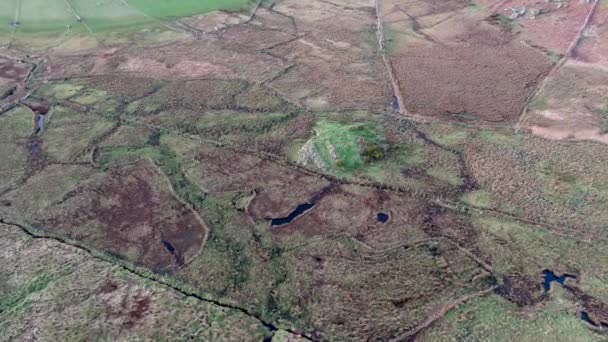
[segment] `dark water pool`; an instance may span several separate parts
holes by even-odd
[[[386,223],[389,219],[389,215],[385,213],[378,213],[377,216],[377,221],[381,223]]]
[[[38,114],[36,118],[36,134],[44,129],[45,115],[41,114]]]
[[[574,275],[568,274],[564,274],[560,276],[557,276],[553,271],[549,270],[545,270],[541,273],[543,273],[543,286],[544,292],[548,292],[549,291],[551,286],[551,282],[556,282],[560,284],[562,286],[567,278],[575,279],[578,278]]]
[[[586,311],[582,311],[580,314],[580,318],[584,321],[593,326],[596,327],[599,325],[591,319]]]
[[[174,255],[175,252],[175,248],[170,242],[163,240],[162,241],[163,245],[167,251]]]
[[[286,217],[280,218],[276,218],[271,220],[271,225],[273,226],[277,226],[284,225],[289,223],[299,216],[307,211],[313,207],[315,205],[312,203],[305,203],[300,205],[295,209],[295,210]]]

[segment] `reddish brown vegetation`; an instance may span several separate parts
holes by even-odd
[[[126,100],[143,97],[155,91],[160,86],[159,81],[151,78],[144,78],[130,77],[122,75],[102,75],[100,76],[95,76],[82,79],[82,81],[87,82],[93,87],[99,89],[109,92],[113,96],[122,98]]]
[[[127,329],[133,328],[150,314],[152,303],[152,299],[149,295],[138,293],[132,294],[128,292],[124,293],[116,292],[113,290],[109,292],[102,292],[102,296],[106,296],[107,313],[109,320],[114,320],[123,327]],[[119,303],[114,303],[113,297],[118,295],[123,296]]]
[[[102,284],[98,289],[98,292],[102,294],[112,293],[118,289],[118,285],[114,282],[110,280],[108,280]]]
[[[328,184],[325,180],[299,172],[253,156],[214,149],[209,149],[200,152],[195,158],[200,161],[200,165],[190,171],[202,188],[212,193],[223,192],[248,192],[255,189],[257,193],[248,210],[249,214],[256,220],[265,220],[270,218],[287,216],[296,206],[306,201]]]
[[[0,57],[0,80],[5,79],[16,82],[20,82],[24,80],[30,68],[29,65],[21,63],[16,62],[16,61]]]
[[[488,121],[514,121],[519,115],[538,80],[548,71],[551,65],[548,59],[532,49],[513,43],[506,43],[502,36],[482,31],[474,31],[467,34],[467,39],[472,38],[467,45],[446,46],[442,45],[416,45],[408,47],[406,51],[396,56],[392,60],[401,85],[408,111],[413,113],[434,116],[446,116],[455,115],[472,116]]]
[[[206,235],[206,227],[196,213],[177,200],[168,188],[166,182],[157,169],[143,161],[130,166],[114,170],[95,185],[82,187],[71,193],[64,202],[65,206],[58,206],[44,223],[49,229],[61,230],[74,237],[92,244],[99,249],[111,252],[159,271],[169,271],[187,262],[200,251]]]
[[[539,279],[523,274],[512,274],[503,276],[503,285],[500,287],[499,292],[502,296],[515,303],[519,306],[525,306],[532,305],[541,300],[541,288]]]
[[[344,186],[334,186],[322,192],[313,208],[288,224],[274,227],[273,232],[277,238],[281,239],[297,233],[309,237],[314,236],[335,237],[345,234],[371,246],[383,247],[392,246],[403,240],[411,241],[429,237],[417,228],[425,225],[425,214],[426,201],[416,198],[409,198],[403,195],[399,196],[387,192],[371,190],[367,191],[361,188]],[[392,219],[383,225],[376,220],[378,212],[390,213]],[[307,202],[311,198],[305,198],[301,203]]]
[[[22,103],[33,111],[33,112],[42,114],[46,114],[50,109],[50,107],[48,103],[41,102],[28,101]]]

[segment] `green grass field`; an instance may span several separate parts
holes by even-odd
[[[0,2],[0,22],[2,23],[0,26],[0,33],[10,32],[12,29],[10,23],[14,20],[16,4],[16,0],[4,0]]]
[[[250,0],[214,0],[210,1],[190,0],[181,1],[165,0],[150,1],[146,0],[1,0],[0,5],[0,33],[11,33],[11,23],[16,19],[19,23],[17,31],[23,33],[54,32],[67,32],[71,29],[79,31],[81,26],[86,25],[95,32],[138,25],[153,22],[158,19],[182,17],[206,13],[217,10],[240,11],[245,11],[252,7],[254,2]]]
[[[380,144],[380,139],[373,127],[363,124],[357,124],[349,125],[326,121],[320,121],[315,127],[316,136],[313,139],[313,145],[328,168],[344,172],[351,172],[360,168],[366,164],[364,153],[362,145],[368,145],[370,150]],[[382,151],[377,147],[379,156],[375,159],[381,159]],[[376,152],[374,150],[368,153]]]
[[[97,1],[75,0],[69,0],[73,9],[83,20],[87,24],[95,31],[101,31],[118,27],[133,26],[153,22],[153,19],[149,18],[138,10],[129,6],[124,2],[120,0],[107,0]]]
[[[157,0],[153,1],[147,0],[129,0],[128,3],[147,14],[156,17],[180,17],[210,12],[217,10],[240,11],[248,9],[252,5],[253,1],[247,0],[183,0],[179,1],[171,0]]]
[[[44,1],[22,1],[20,5],[18,32],[25,33],[47,32],[52,31],[61,32],[66,30],[68,25],[72,27],[76,27],[80,26],[74,15],[70,13],[66,3],[62,0],[46,0]]]

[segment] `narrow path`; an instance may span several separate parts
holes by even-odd
[[[519,132],[528,118],[529,108],[529,102],[542,92],[551,78],[571,56],[574,51],[575,50],[597,7],[601,0],[594,0],[584,22],[579,29],[577,34],[562,57],[553,67],[542,80],[526,100],[526,104],[515,127],[515,132]]]
[[[274,323],[265,320],[258,314],[252,312],[248,309],[214,299],[204,297],[192,291],[181,288],[171,283],[167,282],[160,277],[145,273],[134,268],[128,266],[104,255],[84,245],[61,237],[41,234],[33,229],[21,224],[8,220],[4,218],[0,218],[0,223],[20,229],[24,234],[33,239],[50,240],[69,246],[86,253],[94,259],[108,263],[140,278],[153,282],[158,285],[166,287],[187,297],[196,299],[196,300],[213,304],[231,310],[235,310],[255,319],[272,333],[281,329],[310,341],[315,341],[310,337],[289,329],[278,328]]]
[[[373,5],[375,10],[376,24],[376,35],[378,46],[378,51],[380,54],[391,84],[392,88],[393,95],[396,99],[398,104],[398,112],[401,114],[408,115],[407,111],[405,107],[405,103],[403,97],[398,81],[394,74],[394,70],[390,61],[386,54],[386,48],[384,44],[384,33],[383,28],[382,15],[380,7],[380,0],[373,0]]]

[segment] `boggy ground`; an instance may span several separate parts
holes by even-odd
[[[207,227],[197,213],[188,208],[176,198],[168,182],[155,166],[144,161],[114,170],[93,184],[82,185],[71,191],[62,198],[60,204],[48,209],[48,213],[39,225],[52,227],[75,239],[93,244],[97,247],[150,268],[158,272],[170,271],[187,263],[201,251],[207,236]]]
[[[296,340],[498,340],[514,336],[521,339],[603,340],[607,323],[606,214],[605,145],[586,142],[556,142],[498,126],[515,124],[530,98],[547,97],[547,107],[598,110],[604,82],[600,73],[587,73],[584,80],[573,77],[571,68],[601,60],[602,25],[594,20],[577,56],[550,73],[546,87],[539,87],[559,55],[562,44],[541,44],[522,26],[531,18],[504,19],[500,3],[461,1],[379,1],[379,13],[370,1],[263,1],[253,16],[225,11],[174,20],[157,19],[162,31],[93,34],[98,46],[78,52],[48,50],[40,56],[18,55],[36,66],[23,88],[27,101],[50,104],[44,130],[36,132],[32,111],[9,98],[3,102],[14,107],[0,114],[0,221],[0,243],[5,261],[0,267],[0,325],[7,339],[80,340],[102,335],[109,339]],[[562,284],[553,280],[545,291],[546,272],[571,276]],[[165,30],[181,34],[132,44],[140,36],[159,37]],[[376,15],[385,28],[380,36],[386,51],[379,51]],[[21,38],[12,50],[18,54],[26,41]],[[532,114],[543,101],[534,101],[528,106]],[[569,86],[550,84],[561,77]],[[589,4],[572,4],[571,8],[589,8]],[[568,94],[583,94],[579,103]],[[534,114],[521,122],[536,123]]]
[[[10,192],[5,196],[4,209],[11,212],[25,212],[22,218],[36,227],[92,245],[109,253],[147,267],[157,272],[170,272],[186,264],[201,251],[207,236],[207,228],[203,220],[176,197],[167,179],[153,164],[144,160],[133,164],[99,173],[82,166],[65,169],[57,166],[44,169],[37,175],[28,179],[23,186],[26,192]],[[74,181],[55,185],[56,191],[52,191],[46,183],[61,177],[73,177]],[[35,194],[42,192],[47,198],[41,198]]]

